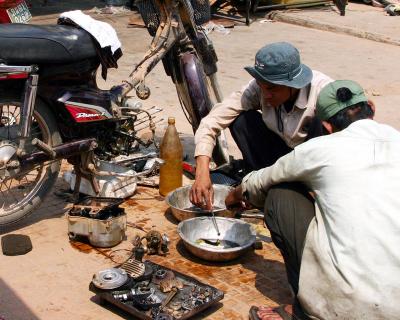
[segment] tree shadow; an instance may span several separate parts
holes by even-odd
[[[21,319],[40,320],[29,307],[20,299],[18,294],[16,294],[0,277],[0,290],[1,294],[0,305],[0,319]]]
[[[257,253],[251,249],[242,256],[233,260],[225,262],[214,262],[203,260],[191,254],[186,248],[182,240],[180,240],[176,245],[176,249],[180,255],[191,262],[205,266],[216,266],[225,267],[234,266],[240,264],[246,269],[253,271],[256,275],[255,284],[255,288],[267,298],[274,301],[279,304],[287,304],[292,303],[293,298],[287,281],[285,266],[282,262],[274,260],[267,259]]]

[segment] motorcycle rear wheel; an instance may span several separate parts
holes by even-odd
[[[51,190],[58,176],[61,165],[61,161],[56,161],[46,165],[41,165],[30,171],[22,174],[13,176],[8,178],[0,177],[0,228],[14,223],[26,217],[39,207],[45,197]],[[44,103],[37,99],[33,116],[31,131],[31,135],[27,142],[27,149],[28,153],[36,150],[29,142],[34,138],[38,138],[49,145],[54,146],[61,144],[62,140],[55,119],[50,110]],[[21,103],[13,101],[9,101],[2,99],[0,103],[1,120],[0,125],[0,141],[7,140],[12,142],[18,145],[19,141],[17,133],[21,112]]]

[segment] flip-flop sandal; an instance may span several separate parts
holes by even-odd
[[[271,310],[278,314],[283,320],[301,320],[294,314],[289,314],[285,309],[285,307],[288,305],[281,305],[275,308],[271,308]],[[261,320],[261,319],[258,315],[259,308],[255,306],[252,306],[249,311],[249,319],[252,320]]]

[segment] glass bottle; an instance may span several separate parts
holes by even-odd
[[[166,196],[169,192],[174,190],[177,188],[182,186],[182,179],[183,171],[182,166],[183,150],[181,142],[179,138],[178,133],[175,126],[175,118],[169,116],[168,121],[168,126],[165,133],[160,146],[160,158],[166,162],[160,167],[159,192],[162,196]]]

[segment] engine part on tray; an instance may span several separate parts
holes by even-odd
[[[174,319],[173,316],[169,315],[171,314],[163,313],[158,314],[154,319],[157,320],[172,320]]]
[[[181,281],[177,279],[163,279],[165,280],[161,280],[159,286],[160,284],[160,291],[164,293],[170,292],[173,288],[182,289],[184,285],[183,285],[182,281]]]
[[[144,261],[145,266],[154,271],[153,278],[146,281],[134,280],[128,276],[128,282],[118,289],[107,292],[107,290],[100,290],[92,284],[88,288],[97,295],[101,300],[106,301],[123,310],[130,313],[132,317],[144,320],[150,319],[160,319],[160,317],[167,315],[168,317],[163,319],[183,320],[191,318],[222,299],[224,295],[222,291],[203,283],[191,277],[164,267],[149,261]],[[175,287],[168,293],[162,293],[158,285],[153,282],[152,279],[156,280],[155,273],[160,270],[157,277],[168,277],[172,275],[184,285],[182,289]],[[154,293],[150,294],[149,288],[154,289]],[[144,296],[137,296],[144,293]],[[147,299],[142,298],[147,296]]]
[[[166,306],[170,303],[170,301],[174,298],[178,291],[178,289],[174,287],[168,294],[165,298],[160,307],[160,310],[163,311]]]
[[[120,292],[114,292],[113,295],[114,298],[121,301],[128,301],[133,300],[133,296],[132,291],[122,291]]]
[[[144,275],[145,273],[145,264],[141,262],[134,259],[128,259],[127,261],[122,264],[120,268],[124,270],[128,273],[128,275],[135,279],[140,277]]]
[[[166,280],[174,279],[175,277],[174,273],[171,271],[164,269],[159,269],[153,273],[153,283],[158,284],[160,284],[161,281]]]
[[[128,279],[128,275],[127,274],[124,270],[117,268],[111,268],[100,271],[93,275],[92,283],[98,288],[107,290],[111,289],[115,289],[120,287],[126,283]]]
[[[134,296],[133,297],[133,305],[134,305],[140,309],[146,311],[152,309],[158,310],[162,303],[162,301],[156,294],[152,294],[145,298],[141,298]]]
[[[78,236],[83,236],[87,238],[91,245],[98,247],[111,247],[116,245],[124,239],[126,227],[126,214],[123,208],[117,207],[122,203],[121,199],[98,198],[92,197],[87,197],[75,204],[67,214],[68,228],[68,233],[70,240],[74,240]]]
[[[173,310],[173,311],[177,311],[181,309],[182,307],[182,303],[180,302],[172,302],[169,304],[169,308]]]
[[[148,288],[140,288],[128,290],[120,291],[114,291],[113,293],[113,297],[121,301],[126,301],[141,300],[146,299],[150,296],[154,294],[155,290],[156,289],[152,288],[146,287]]]

